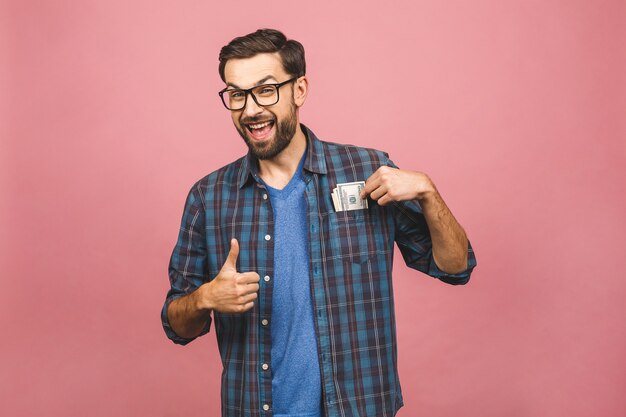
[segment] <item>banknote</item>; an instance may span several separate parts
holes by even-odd
[[[338,184],[331,194],[336,211],[346,211],[364,209],[368,208],[368,204],[367,199],[360,199],[360,193],[365,186],[365,181],[358,181],[356,182]]]

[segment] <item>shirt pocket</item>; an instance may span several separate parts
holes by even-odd
[[[329,238],[327,242],[333,258],[356,263],[363,263],[369,259],[375,249],[375,243],[372,238],[375,227],[374,223],[375,219],[370,214],[368,210],[353,210],[351,211],[329,212],[327,217]]]

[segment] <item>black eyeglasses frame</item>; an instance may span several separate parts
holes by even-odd
[[[253,99],[256,104],[261,107],[267,107],[275,105],[280,99],[280,87],[285,85],[298,79],[300,77],[294,77],[290,79],[280,83],[271,83],[254,86],[248,89],[236,89],[227,87],[222,90],[218,92],[223,104],[227,110],[234,111],[238,111],[246,108],[248,95],[252,96]],[[272,86],[276,88],[277,98],[275,103],[269,104],[264,105],[259,102],[254,94],[251,90],[266,86]],[[245,95],[242,107],[235,109],[231,109],[228,105],[223,94],[234,90],[243,92]]]

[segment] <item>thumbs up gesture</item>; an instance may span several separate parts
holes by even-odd
[[[230,251],[227,258],[218,275],[210,282],[202,286],[203,290],[204,305],[209,309],[224,313],[242,313],[251,309],[254,305],[254,301],[257,297],[260,277],[256,272],[247,272],[241,273],[236,271],[236,263],[239,253],[239,247],[237,239],[232,239],[231,244]]]

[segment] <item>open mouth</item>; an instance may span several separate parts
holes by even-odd
[[[267,120],[267,121],[249,124],[245,124],[245,126],[255,140],[263,140],[267,138],[271,133],[272,129],[274,125],[274,120]]]

